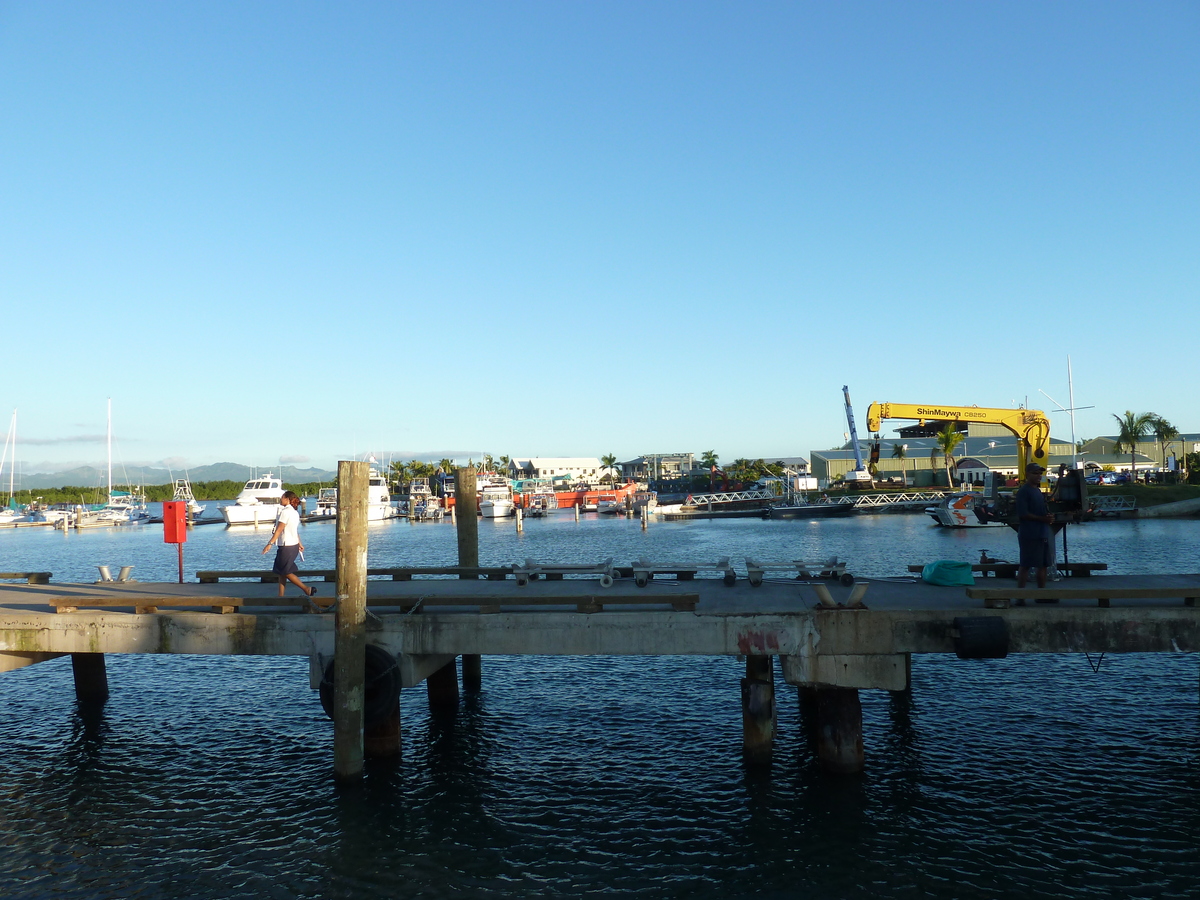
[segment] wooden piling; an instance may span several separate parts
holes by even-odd
[[[515,509],[516,532],[521,533],[523,530],[523,521],[522,508],[518,505]]]
[[[71,653],[76,698],[81,703],[103,703],[108,699],[109,694],[104,653]]]
[[[470,514],[477,509],[477,476],[473,468],[458,468],[455,472],[455,504],[456,510],[461,507],[463,515],[457,517],[457,537],[459,566],[468,567],[478,567],[478,516]],[[460,578],[473,578],[476,576],[460,575]]]
[[[474,515],[465,515],[457,520],[458,566],[477,568],[479,564],[478,533],[478,518]],[[465,503],[464,510],[475,510],[477,502],[477,476],[473,468],[457,468],[455,474],[455,508]],[[481,656],[464,654],[462,658],[463,666],[463,691],[477,691],[481,689]],[[429,680],[430,704],[434,704],[434,676]],[[458,701],[457,688],[455,683],[452,703],[456,706]],[[453,664],[450,664],[451,673],[450,678],[454,682]],[[474,578],[465,574],[460,574],[460,579]]]
[[[361,779],[364,756],[364,724],[367,554],[367,518],[369,463],[343,460],[338,462],[338,514],[336,520],[336,572],[337,606],[335,616],[334,739],[334,769],[336,780],[347,781]]]
[[[864,754],[862,734],[862,713],[858,689],[848,688],[822,687],[817,690],[817,753],[820,766],[827,772],[838,774],[853,774],[861,772],[864,766]]]
[[[742,717],[743,721],[743,754],[748,763],[768,764],[772,758],[776,716],[773,676],[773,658],[769,656],[747,656],[746,661],[746,677],[741,680]]]

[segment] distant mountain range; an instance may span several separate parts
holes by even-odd
[[[271,472],[281,477],[286,484],[321,482],[336,482],[337,472],[312,468],[301,469],[292,466],[268,467],[253,467],[227,462],[189,469],[185,472],[150,467],[126,466],[114,469],[114,483],[131,482],[136,485],[149,485],[168,484],[175,478],[187,477],[193,482],[229,481],[244,482],[254,476]],[[20,474],[18,486],[20,490],[69,486],[95,487],[107,485],[107,470],[90,466],[85,466],[54,473]]]

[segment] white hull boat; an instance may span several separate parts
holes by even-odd
[[[385,479],[372,469],[369,474],[368,489],[367,521],[380,521],[401,516],[401,511],[398,505],[392,502]],[[336,517],[338,509],[338,495],[336,486],[319,490],[314,517]]]
[[[486,518],[502,518],[515,515],[516,508],[511,484],[508,479],[500,476],[490,476],[486,478],[481,477],[478,482],[479,509],[482,516]]]
[[[976,507],[986,503],[985,495],[973,492],[956,492],[945,496],[938,504],[926,508],[925,511],[939,526],[955,528],[1005,526],[1003,521],[982,521],[976,513]]]
[[[227,525],[273,525],[277,517],[283,492],[282,480],[267,472],[264,476],[252,478],[248,481],[233,503],[220,508],[222,516]]]

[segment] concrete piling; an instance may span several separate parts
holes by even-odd
[[[365,757],[373,759],[386,759],[400,755],[401,749],[401,732],[399,703],[388,716],[381,721],[365,727],[363,743]]]
[[[361,778],[364,761],[364,710],[365,688],[367,545],[367,518],[369,463],[343,460],[338,462],[338,513],[336,521],[336,574],[337,606],[335,616],[334,737],[334,762],[335,780],[352,781]]]
[[[103,653],[71,653],[72,667],[76,697],[80,703],[104,703],[109,697],[105,658]]]
[[[459,696],[456,660],[451,661],[430,675],[426,678],[429,706],[432,713],[439,714],[452,713],[458,708]]]
[[[481,656],[477,654],[463,654],[461,658],[462,664],[462,671],[461,676],[463,693],[478,693],[482,688]]]
[[[858,689],[853,688],[821,687],[816,690],[817,710],[817,752],[819,763],[824,771],[836,774],[856,774],[864,769],[864,754],[862,732],[862,713]]]
[[[768,764],[772,758],[776,718],[776,706],[774,692],[773,658],[769,656],[747,656],[746,661],[746,677],[741,680],[742,717],[743,721],[743,752],[747,761],[756,764]]]

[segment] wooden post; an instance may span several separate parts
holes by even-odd
[[[338,464],[338,514],[336,520],[337,609],[335,614],[334,759],[335,778],[341,782],[361,779],[364,756],[364,724],[367,552],[367,514],[369,467],[367,462],[341,460]]]
[[[446,713],[456,711],[459,700],[456,660],[451,661],[430,675],[426,678],[429,705],[432,712],[437,713]]]
[[[521,533],[523,530],[523,521],[522,508],[518,505],[515,509],[516,532]]]
[[[574,506],[574,518],[577,523],[580,518],[580,501],[577,500]]]
[[[771,760],[776,718],[773,677],[773,658],[769,656],[746,656],[746,677],[741,680],[742,717],[743,721],[743,750],[746,761],[753,764],[769,764]]]
[[[457,468],[455,474],[455,482],[456,512],[460,506],[462,515],[458,516],[457,525],[457,535],[459,566],[468,567],[479,567],[478,536],[478,516],[474,515],[477,505],[477,491],[476,474],[473,468]],[[460,575],[461,579],[475,576]]]
[[[462,671],[461,676],[463,693],[478,693],[482,688],[481,656],[477,654],[463,654],[461,658],[462,662]]]
[[[103,703],[108,699],[109,694],[104,653],[71,653],[73,675],[77,700],[81,703]]]
[[[472,514],[458,518],[457,525],[459,567],[479,567],[478,532],[478,517]],[[473,468],[457,468],[455,474],[455,508],[464,503],[464,511],[474,511],[477,503],[477,476]],[[481,656],[472,654],[463,656],[463,691],[477,691],[481,689]],[[449,676],[453,691],[452,700],[447,693],[444,701],[435,700],[435,680],[438,673],[428,679],[431,706],[440,702],[451,703],[456,707],[458,700],[457,687],[453,663],[451,663]],[[460,579],[475,578],[462,573]]]
[[[817,754],[821,767],[827,772],[838,774],[853,774],[861,772],[864,766],[864,754],[862,734],[862,712],[858,690],[850,688],[822,687],[817,690]]]

